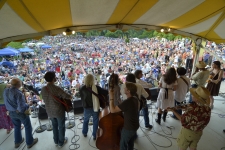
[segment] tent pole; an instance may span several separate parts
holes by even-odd
[[[200,48],[201,47],[196,45],[196,51],[195,58],[194,58],[192,70],[191,75],[195,72],[196,67],[195,66],[199,59]]]

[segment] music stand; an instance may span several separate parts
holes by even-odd
[[[34,131],[36,131],[36,133],[40,133],[46,130],[47,129],[46,125],[42,125],[39,118],[38,117],[39,124],[38,128]]]

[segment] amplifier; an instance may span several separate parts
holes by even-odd
[[[74,98],[73,103],[74,114],[79,114],[83,113],[84,109],[83,111],[83,107],[81,99],[75,99]]]
[[[48,117],[45,107],[45,105],[41,105],[39,106],[38,117],[40,119],[48,119]]]
[[[151,88],[149,89],[151,94],[151,101],[157,101],[158,96],[159,92],[160,89],[157,87],[153,87],[155,88]]]

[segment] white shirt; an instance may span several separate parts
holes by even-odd
[[[147,92],[145,90],[140,84],[136,83],[134,83],[137,87],[137,93],[139,100],[141,97],[142,96],[146,98],[149,96]],[[120,90],[122,96],[122,100],[126,100],[127,99],[127,95],[125,93],[124,89],[126,85],[124,84],[122,84]]]
[[[190,85],[190,79],[185,76],[181,76],[183,79],[180,78],[180,77],[177,79],[177,83],[178,82],[176,91],[174,91],[174,98],[177,102],[181,102],[185,100],[185,95],[186,97],[187,92],[190,87],[191,83]],[[183,80],[184,79],[188,82],[188,87],[187,85]]]
[[[82,85],[80,84],[82,84],[82,80],[80,79],[76,80],[76,79],[72,81],[72,87],[74,87],[78,84]]]
[[[137,83],[143,86],[143,88],[152,88],[152,84],[146,82],[140,79],[136,79],[136,83]]]

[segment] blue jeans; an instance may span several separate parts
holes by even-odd
[[[192,103],[192,95],[190,94],[189,104],[190,103]],[[192,84],[191,87],[193,88],[197,88],[197,85],[196,84]]]
[[[127,130],[123,128],[121,133],[120,146],[120,150],[133,150],[134,148],[134,143],[136,132],[136,130]]]
[[[96,133],[98,128],[99,116],[99,112],[94,112],[93,108],[84,108],[84,117],[83,126],[82,133],[85,135],[87,135],[88,131],[88,126],[89,120],[92,115],[93,118],[93,132],[92,134],[95,139],[96,137]]]
[[[182,115],[182,109],[177,109],[176,112],[181,115]],[[175,99],[175,107],[181,104],[181,102],[177,102]],[[177,118],[174,113],[173,112],[173,117],[176,118]]]
[[[31,145],[33,142],[32,127],[29,116],[28,116],[23,113],[18,112],[14,111],[10,111],[9,114],[14,126],[14,139],[15,144],[17,144],[21,142],[22,140],[21,127],[21,123],[23,123],[25,128],[25,132],[26,142],[27,145]]]
[[[65,115],[61,116],[63,117],[55,118],[50,118],[52,122],[53,130],[53,137],[55,144],[59,144],[57,145],[62,146],[64,144],[65,136]]]
[[[146,126],[150,125],[149,124],[149,116],[148,107],[147,106],[143,108],[142,109],[143,114],[145,125]]]

